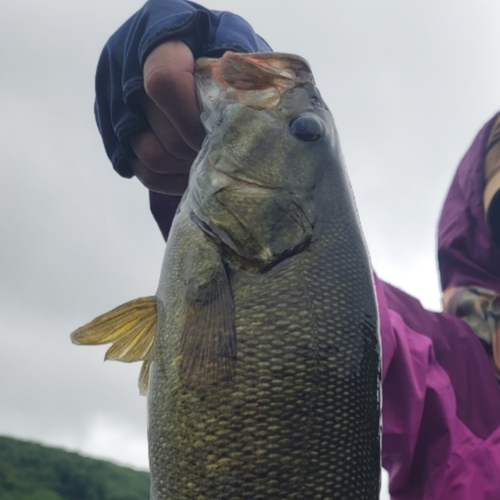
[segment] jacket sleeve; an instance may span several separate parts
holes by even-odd
[[[383,415],[382,462],[389,473],[389,489],[392,500],[416,499],[421,500],[469,500],[473,498],[493,500],[500,497],[500,391],[493,368],[479,339],[465,322],[448,314],[425,310],[417,300],[403,292],[376,279],[382,343]]]
[[[188,45],[196,58],[203,56],[218,57],[228,50],[239,52],[254,52],[271,50],[266,42],[256,34],[248,23],[240,17],[228,12],[211,11],[195,3],[184,0],[149,0],[145,5],[113,34],[104,48],[97,67],[95,113],[97,122],[104,144],[106,152],[117,172],[124,177],[132,177],[127,161],[135,156],[128,144],[129,138],[146,128],[146,121],[138,105],[138,97],[143,88],[142,68],[146,58],[155,47],[170,39],[179,39]]]

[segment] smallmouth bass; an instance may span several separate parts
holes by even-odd
[[[275,500],[378,499],[380,482],[380,357],[376,305],[370,264],[363,239],[333,119],[318,91],[307,63],[299,57],[283,54],[227,54],[220,59],[199,59],[194,74],[207,137],[191,171],[189,185],[176,214],[168,240],[157,295],[132,301],[96,319],[72,334],[73,342],[81,344],[113,343],[106,359],[143,362],[139,383],[142,393],[148,392],[148,430],[152,500]]]

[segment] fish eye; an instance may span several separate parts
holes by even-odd
[[[303,115],[292,119],[289,124],[290,133],[299,140],[310,142],[318,140],[323,134],[323,126],[319,119],[312,115]]]

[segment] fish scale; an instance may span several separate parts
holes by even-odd
[[[235,305],[236,335],[238,340],[237,375],[234,389],[202,397],[174,383],[172,373],[157,383],[159,393],[153,392],[155,404],[148,413],[162,422],[149,422],[151,427],[170,437],[164,454],[155,449],[156,433],[150,437],[157,468],[165,477],[185,479],[164,482],[152,498],[162,499],[325,499],[330,498],[375,499],[378,493],[379,455],[379,438],[374,429],[379,427],[377,378],[372,375],[379,367],[374,305],[372,298],[370,270],[355,218],[334,217],[325,211],[320,223],[323,227],[321,237],[307,249],[293,258],[282,262],[265,274],[252,275],[244,271],[232,269],[231,283]],[[170,271],[176,267],[175,260],[183,252],[172,249],[165,264]],[[170,334],[167,340],[172,344],[161,351],[175,352],[177,340]],[[164,399],[177,398],[177,405]],[[178,243],[183,246],[183,234]]]
[[[113,342],[112,359],[144,360],[140,378],[141,391],[148,392],[148,431],[152,500],[377,500],[380,486],[380,355],[376,305],[371,269],[332,117],[314,85],[307,63],[297,56],[278,54],[225,54],[222,60],[197,60],[195,75],[207,137],[192,169],[188,188],[170,229],[157,295],[120,306],[73,333],[73,342],[85,344]],[[252,78],[259,90],[252,91]]]

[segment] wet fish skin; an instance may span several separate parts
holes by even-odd
[[[193,169],[190,184],[170,233],[157,297],[158,321],[149,382],[148,429],[153,500],[220,500],[343,499],[370,500],[378,499],[380,475],[380,368],[376,307],[370,266],[344,166],[337,133],[330,114],[313,83],[305,81],[280,93],[276,107],[253,108],[238,102],[213,102],[208,127],[209,135]],[[300,115],[312,116],[322,124],[322,138],[311,142],[298,140],[289,133],[290,120]]]

